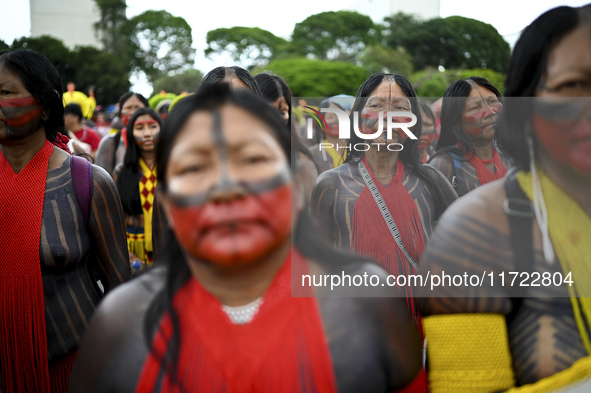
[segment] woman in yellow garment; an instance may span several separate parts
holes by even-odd
[[[419,291],[417,303],[424,316],[431,392],[490,392],[508,389],[512,392],[545,392],[573,384],[591,375],[591,346],[588,329],[591,319],[591,151],[591,4],[580,8],[558,7],[543,14],[524,30],[513,52],[507,75],[504,123],[499,128],[500,141],[514,159],[518,170],[463,197],[444,214],[421,260],[425,272],[452,275],[486,275],[484,287],[448,285],[437,292]],[[523,231],[516,231],[516,219],[529,220]],[[521,272],[513,284],[511,272]],[[529,236],[528,241],[516,241],[524,236]]]
[[[126,216],[126,226],[128,249],[131,262],[138,261],[142,264],[146,263],[150,266],[153,262],[152,217],[155,190],[156,184],[155,150],[162,122],[160,116],[152,109],[147,107],[136,110],[129,121],[126,131],[128,144],[123,163],[118,165],[114,172],[114,179],[117,185]]]

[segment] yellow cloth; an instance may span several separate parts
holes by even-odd
[[[337,151],[334,147],[331,147],[324,150],[331,156],[331,157],[333,161],[333,168],[335,168],[343,164],[347,156],[347,149],[344,149],[344,151],[342,154],[338,152]],[[330,143],[327,138],[323,141],[326,143]]]
[[[585,325],[589,326],[591,319],[591,261],[591,219],[575,200],[566,193],[547,176],[539,167],[538,174],[548,214],[548,225],[549,233],[555,253],[562,267],[564,276],[574,280],[574,285],[568,287],[573,311],[580,335],[588,355],[591,355],[591,341]],[[520,186],[529,199],[533,201],[532,173],[520,171],[517,176]]]
[[[143,259],[147,263],[151,264],[151,258],[148,256],[145,245],[145,233],[134,233],[129,231],[132,230],[128,227],[126,230],[127,240],[127,246],[129,251],[139,258]],[[134,231],[138,231],[143,228],[132,227]]]
[[[140,167],[143,171],[143,175],[139,183],[139,188],[141,204],[143,212],[145,247],[146,253],[153,251],[152,234],[152,218],[153,208],[155,189],[157,184],[156,173],[156,167],[150,169],[143,159],[139,158]],[[147,262],[152,263],[149,259]]]
[[[481,392],[493,392],[509,388],[515,385],[505,317],[500,314],[448,314],[444,315],[434,315],[423,318],[423,325],[427,341],[427,350],[429,370],[428,375],[431,393]]]
[[[549,377],[542,379],[534,384],[530,384],[515,388],[509,389],[504,393],[537,393],[550,392],[556,389],[566,387],[573,383],[591,375],[591,357],[586,357],[577,361],[570,367]]]
[[[89,97],[85,94],[79,91],[70,91],[63,93],[63,102],[64,106],[70,103],[75,103],[79,105],[81,109],[82,113],[85,118],[91,119],[94,113],[96,106],[96,101],[94,97]]]

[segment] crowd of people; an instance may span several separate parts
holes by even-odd
[[[65,94],[59,73],[44,55],[30,50],[0,51],[0,392],[418,392],[569,392],[591,390],[591,99],[591,7],[559,7],[545,12],[524,30],[509,61],[504,92],[478,75],[451,83],[442,99],[430,104],[419,97],[405,75],[376,73],[359,86],[356,97],[339,94],[320,101],[317,108],[324,116],[307,139],[288,85],[280,76],[265,72],[254,76],[240,66],[214,68],[192,92],[173,98],[163,91],[149,100],[137,92],[124,92],[107,136],[86,123],[90,107],[74,102],[72,85]],[[306,284],[303,277],[369,277],[370,285]],[[416,279],[441,278],[450,275],[450,285],[416,285]],[[483,277],[477,285],[455,284],[455,277]],[[390,129],[392,121],[401,122],[401,111],[414,125]],[[343,131],[336,111],[347,114],[350,129]]]

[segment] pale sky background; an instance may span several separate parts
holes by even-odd
[[[227,64],[219,64],[220,58],[216,57],[217,63],[205,58],[204,51],[206,47],[205,35],[208,31],[216,28],[238,26],[259,27],[283,38],[289,38],[296,23],[300,22],[310,15],[326,11],[333,11],[350,8],[361,0],[297,0],[293,1],[269,0],[208,0],[202,1],[180,0],[127,0],[127,16],[131,17],[150,9],[159,10],[163,9],[176,16],[182,16],[192,28],[193,36],[193,47],[197,49],[195,66],[204,73],[219,65],[231,65],[231,58]],[[503,35],[517,33],[538,16],[547,10],[560,5],[581,6],[591,0],[497,0],[493,1],[473,0],[440,0],[440,11],[442,17],[458,15],[475,19],[491,24]],[[9,44],[16,38],[30,35],[29,0],[0,0],[3,9],[0,27],[0,38]],[[145,94],[149,94],[151,89],[141,80],[132,80],[135,89]]]

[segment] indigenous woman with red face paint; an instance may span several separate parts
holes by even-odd
[[[408,80],[399,74],[380,74],[372,76],[361,85],[351,112],[351,149],[344,164],[319,176],[312,197],[312,209],[329,241],[339,248],[350,250],[378,261],[391,274],[400,275],[414,274],[419,267],[418,261],[440,215],[457,197],[449,183],[440,172],[419,162],[418,139],[411,139],[403,130],[395,129],[390,140],[385,132],[372,140],[362,139],[354,132],[354,127],[366,134],[376,134],[380,125],[387,125],[387,112],[412,112],[418,122],[409,129],[416,138],[421,137],[421,119],[420,108],[414,89]],[[416,318],[416,310],[409,299],[409,306]],[[406,287],[406,295],[411,299],[411,287]],[[407,123],[411,118],[401,118],[399,122]],[[357,117],[359,124],[354,124]]]
[[[126,218],[126,227],[129,256],[131,262],[138,261],[142,264],[146,263],[151,267],[153,260],[152,221],[154,199],[157,182],[155,162],[155,153],[161,126],[161,118],[155,111],[148,107],[144,107],[136,110],[129,121],[126,130],[126,138],[128,142],[124,162],[116,167],[113,178],[118,188]]]
[[[95,164],[102,167],[111,175],[118,164],[123,162],[127,146],[128,146],[127,138],[127,134],[125,130],[133,113],[138,109],[144,107],[149,107],[149,102],[144,96],[138,93],[131,92],[127,92],[119,98],[119,110],[117,115],[125,127],[116,133],[103,137],[96,152],[95,159]]]
[[[106,292],[129,278],[130,270],[124,239],[123,213],[116,188],[108,174],[103,170],[54,146],[64,129],[64,109],[62,101],[62,83],[58,72],[48,59],[35,51],[0,52],[0,391],[5,392],[67,392],[69,377],[78,347],[89,320],[104,292],[97,283],[97,277]]]
[[[510,159],[500,148],[496,141],[496,125],[498,117],[502,110],[501,95],[497,88],[484,78],[478,77],[470,77],[451,84],[444,95],[441,113],[441,132],[437,147],[437,152],[430,162],[446,176],[460,197],[479,186],[503,177],[512,166]]]
[[[499,140],[515,160],[517,168],[509,172],[505,178],[480,187],[459,200],[444,214],[423,257],[423,266],[433,272],[443,270],[448,274],[481,274],[496,278],[493,286],[489,280],[483,287],[463,288],[449,286],[418,303],[424,319],[432,391],[503,391],[514,386],[509,392],[590,391],[591,361],[591,343],[589,329],[591,318],[591,122],[591,4],[580,8],[558,7],[543,14],[524,30],[513,51],[507,73],[505,107],[499,123]],[[515,278],[515,284],[508,280],[501,284],[501,276]],[[587,383],[578,385],[584,377]]]
[[[383,269],[354,255],[337,251],[320,241],[311,224],[313,220],[303,205],[302,192],[292,178],[290,168],[290,135],[276,109],[248,91],[230,88],[227,84],[216,84],[179,102],[166,120],[157,152],[158,176],[162,202],[170,222],[163,264],[126,285],[103,302],[90,326],[73,375],[70,392],[285,392],[427,392],[422,371],[420,341],[402,299],[394,297],[370,298],[341,297],[343,288],[335,289],[336,296],[330,297],[326,288],[297,285],[299,274],[371,272],[383,280],[386,275]],[[304,297],[293,297],[290,288],[302,290]]]

